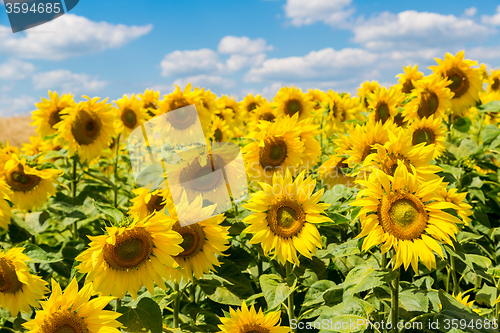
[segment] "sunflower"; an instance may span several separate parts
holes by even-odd
[[[29,333],[50,333],[61,332],[96,333],[100,332],[115,333],[121,332],[117,328],[123,325],[116,320],[121,314],[116,312],[103,309],[114,297],[98,296],[91,299],[95,294],[92,284],[86,284],[82,289],[78,290],[78,284],[76,279],[72,280],[63,293],[60,285],[56,281],[52,279],[52,293],[47,301],[41,302],[42,306],[42,310],[37,310],[35,318],[22,325],[29,330]]]
[[[30,143],[23,143],[22,146],[21,151],[25,154],[29,156],[33,156],[38,154],[42,152],[42,143],[44,142],[40,137],[33,135],[29,138]]]
[[[385,144],[389,139],[389,133],[393,124],[390,122],[386,122],[386,124],[369,120],[365,125],[356,125],[348,137],[350,149],[343,151],[337,151],[337,153],[342,154],[346,153],[349,157],[346,161],[349,167],[354,167],[359,164],[363,163],[367,156],[376,151],[374,144]]]
[[[280,122],[262,122],[257,126],[260,131],[253,133],[253,137],[257,140],[244,146],[242,150],[244,154],[247,167],[247,173],[256,180],[261,181],[271,182],[273,174],[278,173],[284,173],[285,169],[298,167],[302,160],[304,153],[304,142],[300,139],[301,132],[301,128],[297,126],[293,127],[288,127],[284,124]]]
[[[332,222],[327,216],[321,215],[330,205],[325,203],[318,203],[324,192],[324,188],[313,194],[317,181],[310,176],[304,179],[305,171],[301,173],[293,182],[291,172],[286,169],[285,176],[274,174],[271,184],[259,183],[263,190],[254,194],[251,199],[244,207],[254,212],[242,220],[250,225],[243,231],[254,234],[249,243],[254,244],[261,244],[263,250],[266,255],[273,251],[273,259],[277,257],[280,263],[284,265],[286,261],[299,265],[299,260],[297,256],[297,251],[311,260],[311,254],[315,254],[316,248],[322,248],[322,239],[314,223]]]
[[[166,266],[174,267],[178,266],[172,257],[183,251],[181,245],[182,239],[179,234],[172,230],[175,220],[170,216],[163,214],[154,214],[142,220],[135,219],[128,226],[118,227],[106,227],[106,234],[99,236],[89,236],[90,241],[89,248],[77,256],[75,260],[82,262],[76,268],[82,273],[87,273],[86,283],[92,282],[96,291],[103,294],[121,298],[128,291],[133,298],[137,299],[137,291],[144,286],[153,296],[154,292],[154,283],[164,289],[166,288],[163,279],[168,276]]]
[[[324,106],[325,106],[328,99],[328,97],[326,93],[318,89],[309,89],[307,93],[306,94],[307,99],[315,104],[313,108],[315,113],[323,113],[321,112],[325,109]]]
[[[192,201],[188,201],[185,192],[180,203],[175,205],[179,220],[174,224],[173,228],[182,238],[182,251],[173,257],[179,266],[179,269],[173,268],[167,268],[170,279],[180,283],[181,279],[187,282],[191,280],[195,277],[202,280],[204,273],[208,273],[215,268],[213,267],[221,265],[216,255],[223,255],[223,252],[229,248],[229,235],[228,231],[229,227],[225,227],[220,225],[226,217],[222,214],[213,216],[215,208],[215,204],[204,208],[203,198],[199,196]]]
[[[380,85],[377,81],[373,81],[369,82],[367,81],[363,83],[362,83],[360,88],[358,88],[358,92],[357,94],[360,99],[362,103],[367,108],[368,108],[369,104],[368,96],[373,93],[378,89],[380,89]]]
[[[230,307],[228,317],[220,317],[221,324],[218,326],[220,330],[219,333],[290,333],[290,327],[280,326],[280,319],[281,311],[268,312],[265,316],[261,309],[257,312],[253,304],[249,309],[244,301],[243,302],[241,309],[235,310]]]
[[[38,302],[48,290],[46,287],[47,283],[41,277],[31,274],[27,265],[25,262],[32,260],[23,253],[24,248],[13,248],[6,252],[0,252],[0,307],[10,310],[11,315],[15,317],[19,312],[23,312],[27,313],[31,312],[31,307],[38,307]]]
[[[150,117],[156,116],[155,115],[158,108],[159,96],[159,91],[154,91],[150,89],[146,89],[144,93],[142,94],[138,94],[137,97],[141,101],[144,108],[147,112]]]
[[[408,131],[412,138],[412,143],[414,146],[424,142],[426,146],[431,146],[434,150],[433,158],[438,158],[445,149],[444,143],[445,141],[445,133],[446,129],[443,123],[441,118],[434,118],[434,116],[430,116],[419,120],[416,120],[409,126]]]
[[[350,186],[354,184],[355,177],[350,177],[348,171],[347,173],[348,166],[346,163],[346,158],[342,156],[332,156],[318,168],[318,178],[322,181],[322,185],[327,188],[327,191],[331,189],[336,185],[340,184]]]
[[[403,264],[406,270],[410,264],[418,275],[418,260],[420,259],[429,270],[437,267],[433,251],[443,257],[442,249],[437,241],[445,242],[453,247],[453,240],[458,230],[457,224],[462,222],[457,218],[442,209],[457,209],[454,204],[441,201],[436,192],[442,185],[440,178],[427,182],[419,183],[414,175],[408,172],[406,165],[400,161],[397,166],[393,177],[382,172],[371,174],[369,180],[357,180],[366,188],[361,191],[352,205],[361,207],[359,214],[362,226],[362,231],[356,238],[366,237],[363,242],[362,250],[365,251],[376,245],[383,244],[380,249],[384,254],[392,248],[396,251],[393,260],[395,269]]]
[[[414,119],[420,119],[432,116],[436,119],[442,119],[452,106],[451,102],[453,94],[448,87],[449,82],[437,75],[430,75],[430,76],[415,82],[415,88],[411,94],[412,100],[407,103],[403,112],[403,115],[408,122]]]
[[[397,108],[399,104],[400,104],[404,97],[399,89],[392,87],[389,90],[385,87],[380,87],[372,93],[368,95],[368,107],[370,111],[370,118],[377,122],[380,121],[383,123],[390,119],[394,119],[398,112]]]
[[[318,164],[322,151],[321,145],[315,137],[320,134],[319,125],[314,123],[312,118],[305,119],[300,121],[296,113],[293,117],[287,116],[280,119],[280,123],[287,128],[300,128],[300,139],[304,145],[304,151],[301,164],[299,170],[305,169],[307,170],[311,169],[314,165]]]
[[[5,179],[7,184],[11,188],[12,192],[10,199],[16,207],[22,210],[27,210],[39,208],[48,200],[48,198],[56,193],[56,189],[54,185],[57,181],[56,178],[62,174],[62,171],[54,169],[38,169],[28,165],[24,157],[21,159],[16,155],[12,155],[11,159],[5,164]]]
[[[299,120],[303,120],[308,118],[314,108],[315,103],[310,101],[308,97],[303,93],[301,89],[293,87],[284,87],[279,90],[277,94],[273,100],[274,105],[276,106],[277,112],[280,117],[285,115],[292,116],[297,113],[299,114]]]
[[[469,301],[470,295],[468,295],[464,297],[461,292],[457,295],[453,294],[453,297],[461,304],[466,306],[479,315],[481,315],[481,310],[477,309],[473,309],[474,301],[475,300]],[[440,306],[441,308],[441,304],[439,304]]]
[[[434,146],[426,146],[423,142],[416,145],[412,145],[412,138],[408,132],[404,131],[400,131],[396,133],[389,132],[389,139],[384,145],[378,144],[375,145],[375,151],[365,159],[364,165],[369,168],[374,167],[389,175],[394,176],[394,172],[400,161],[406,166],[408,172],[416,176],[418,181],[428,181],[437,178],[436,173],[442,171],[442,168],[436,165],[430,164],[433,158],[434,150]]]
[[[0,179],[0,228],[2,228],[6,230],[8,230],[8,226],[10,223],[10,219],[12,214],[10,204],[6,201],[9,200],[12,195],[12,191],[11,190],[7,185],[4,180]]]
[[[129,209],[129,214],[135,219],[142,220],[148,216],[156,212],[166,213],[170,213],[171,207],[171,201],[170,194],[168,189],[159,189],[152,191],[146,188],[138,188],[131,191],[137,196],[130,200],[132,205]]]
[[[500,69],[492,71],[487,81],[488,82],[488,86],[487,91],[492,93],[496,95],[498,100],[499,98],[500,100]]]
[[[125,94],[121,99],[114,101],[118,108],[117,111],[118,125],[118,132],[124,134],[128,136],[132,130],[139,126],[148,120],[148,116],[147,111],[143,106],[143,102],[137,98],[133,93],[130,98]]]
[[[194,87],[194,93],[198,93],[198,97],[200,101],[197,105],[197,106],[201,107],[201,112],[204,114],[208,114],[211,116],[219,112],[219,109],[216,102],[217,98],[217,96],[212,92],[208,89],[196,87]]]
[[[418,65],[413,66],[409,65],[410,66],[404,67],[403,66],[404,74],[399,74],[395,76],[399,78],[399,80],[398,80],[401,85],[401,91],[406,94],[408,94],[412,92],[415,87],[414,86],[413,81],[417,81],[423,78],[424,74],[423,73],[418,71]]]
[[[263,97],[259,94],[255,96],[253,94],[249,94],[245,96],[245,98],[240,102],[241,108],[242,108],[245,115],[249,115],[250,114],[256,109],[260,107],[262,107],[268,104],[268,101]]]
[[[358,119],[358,114],[361,108],[360,102],[359,98],[351,98],[349,94],[343,94],[342,96],[333,91],[329,91],[326,95],[326,99],[324,103],[327,107],[328,112],[327,119],[326,131],[331,135],[337,132],[345,132],[349,126],[347,122],[354,119]]]
[[[101,151],[109,147],[112,141],[112,138],[115,132],[114,126],[115,118],[111,104],[107,104],[107,99],[98,102],[99,98],[95,97],[91,99],[86,96],[82,96],[88,100],[82,102],[70,109],[66,109],[62,117],[62,121],[55,125],[60,134],[58,141],[62,144],[68,146],[70,156],[77,153],[82,161],[89,161],[100,155]]]
[[[472,207],[466,201],[467,192],[458,193],[456,188],[452,188],[448,190],[445,188],[441,188],[437,193],[444,201],[449,202],[454,204],[458,207],[457,212],[458,216],[462,219],[466,226],[471,220],[470,216],[473,214]]]
[[[273,122],[276,120],[277,116],[276,108],[272,104],[268,103],[264,105],[259,107],[258,107],[252,111],[249,115],[249,120],[247,123],[247,133],[253,133],[258,130],[257,124],[258,126],[261,121]]]
[[[243,110],[240,104],[238,104],[237,100],[232,97],[224,95],[216,100],[216,102],[218,109],[216,115],[220,118],[224,120],[229,124],[236,124],[237,120],[240,121],[246,115],[246,111]]]
[[[36,133],[42,138],[54,134],[58,131],[54,126],[61,121],[61,111],[69,107],[72,108],[76,103],[74,102],[72,94],[65,94],[60,97],[56,91],[52,93],[49,89],[49,99],[42,98],[42,102],[36,103],[37,110],[33,111],[32,116],[33,121],[31,125],[36,127]]]
[[[216,116],[212,116],[212,125],[209,132],[208,136],[212,141],[219,142],[228,142],[232,140],[233,139],[233,135],[229,128],[228,123],[227,125],[226,121]]]
[[[463,110],[476,104],[479,99],[478,93],[483,90],[481,76],[481,70],[478,68],[473,68],[471,67],[477,65],[477,61],[464,60],[464,51],[459,51],[455,57],[451,53],[446,53],[444,60],[436,58],[435,59],[438,64],[437,66],[430,66],[429,68],[449,81],[448,87],[454,95],[451,101],[452,105],[453,113],[459,113]]]

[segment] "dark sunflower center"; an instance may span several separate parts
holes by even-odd
[[[89,331],[86,323],[84,319],[73,312],[68,310],[58,310],[57,312],[53,313],[48,317],[44,321],[40,329],[40,333],[88,333]]]
[[[107,243],[105,245],[103,251],[104,260],[108,263],[109,266],[117,270],[126,270],[138,267],[138,266],[146,261],[153,251],[153,241],[150,233],[141,227],[125,230],[121,235],[116,236],[116,240],[114,245]]]
[[[166,204],[162,204],[163,198],[161,195],[152,195],[146,205],[147,205],[148,213],[152,213],[156,211],[161,211],[164,209],[165,205]]]
[[[500,82],[499,78],[494,78],[493,84],[491,86],[491,90],[496,91],[500,89]]]
[[[305,213],[302,207],[295,201],[284,199],[271,206],[267,213],[267,219],[269,227],[274,234],[283,238],[289,238],[298,235],[301,231],[305,223]]]
[[[196,113],[186,108],[187,109],[182,109],[171,111],[167,113],[167,120],[174,128],[179,130],[183,130],[191,126],[195,123],[198,116]],[[189,105],[190,104],[185,104],[187,105],[182,105],[182,107]]]
[[[375,118],[377,122],[378,121],[381,120],[383,124],[384,123],[388,120],[390,116],[389,107],[386,102],[379,103],[376,109],[376,114]]]
[[[239,333],[269,333],[270,331],[268,329],[261,326],[257,324],[244,324]]]
[[[157,107],[154,102],[150,101],[149,100],[146,104],[145,102],[144,108],[149,109],[155,109],[156,111]]]
[[[223,171],[224,163],[221,157],[214,155],[210,155],[210,158],[204,166],[201,166],[199,158],[192,162],[181,171],[179,178],[181,184],[188,184],[194,192],[206,192],[211,191],[222,185],[225,186],[222,172],[218,172],[214,173],[212,167],[212,163],[214,163],[215,170],[222,169]]]
[[[11,260],[8,260],[4,258],[0,258],[0,292],[5,293],[15,293],[21,289],[23,285],[19,280],[17,276],[15,267]]]
[[[49,119],[49,124],[50,124],[53,129],[55,127],[53,126],[61,121],[61,119],[60,115],[61,109],[56,109],[50,114]]]
[[[455,94],[453,99],[458,98],[465,94],[468,90],[470,85],[469,80],[467,76],[461,69],[454,67],[447,71],[446,74],[447,78],[452,81],[447,87]]]
[[[411,93],[414,89],[414,85],[413,85],[411,80],[407,80],[403,85],[402,88],[402,92],[406,94],[407,94]]]
[[[259,153],[259,161],[263,169],[274,169],[282,165],[285,160],[287,156],[287,146],[285,142],[282,138],[266,138],[264,147],[261,147]]]
[[[123,112],[121,116],[121,119],[125,126],[134,130],[137,124],[137,118],[136,114],[133,110],[126,108]]]
[[[275,115],[271,112],[265,112],[267,113],[263,113],[259,118],[261,120],[270,121],[268,122],[273,122],[275,118]]]
[[[36,187],[40,183],[41,179],[40,177],[35,175],[25,174],[23,165],[19,164],[16,169],[11,172],[6,174],[6,180],[10,187],[15,191],[24,191],[22,192],[30,191]]]
[[[247,108],[248,111],[251,111],[257,108],[258,105],[254,102],[253,102],[249,104]]]
[[[222,133],[220,129],[216,129],[214,133],[214,137],[215,141],[220,142],[222,141],[223,137]]]
[[[190,105],[190,103],[183,97],[179,97],[181,98],[177,98],[170,102],[169,107],[170,105],[170,110],[174,110]]]
[[[371,144],[373,145],[368,144],[364,147],[363,152],[361,158],[361,162],[363,162],[366,158],[369,155],[373,153],[377,153],[377,149],[373,146],[377,143]]]
[[[89,145],[93,143],[99,136],[102,128],[102,123],[98,116],[89,112],[85,110],[79,110],[73,123],[71,129],[73,136],[77,142],[81,145]]]
[[[429,117],[435,113],[439,106],[439,99],[435,92],[430,91],[426,91],[421,94],[421,98],[417,113],[420,118],[424,118]]]
[[[295,113],[299,112],[299,116],[302,111],[302,105],[300,101],[293,99],[288,101],[287,100],[285,107],[285,113],[290,116],[294,115]]]
[[[426,128],[416,130],[413,134],[413,145],[416,145],[425,141],[426,145],[433,144],[435,141],[435,136],[434,132],[430,129]]]
[[[400,113],[398,113],[394,118],[394,122],[397,126],[401,127],[405,127],[407,124],[407,123],[404,119],[403,115]]]
[[[404,165],[406,166],[409,173],[413,174],[410,161],[407,158],[400,154],[389,154],[391,155],[387,155],[385,159],[381,169],[385,173],[389,175],[394,176],[394,173],[398,165],[398,160],[403,161]]]
[[[423,233],[427,226],[428,216],[424,205],[419,198],[412,194],[408,193],[390,193],[383,198],[378,213],[382,226],[384,230],[399,239],[406,240],[410,240],[418,238]]]
[[[198,224],[194,224],[182,227],[181,228],[178,222],[174,225],[173,230],[177,232],[182,236],[183,240],[180,245],[183,249],[183,252],[182,252],[176,256],[182,258],[189,257],[193,256],[199,253],[202,249],[205,242],[205,234],[202,228]]]

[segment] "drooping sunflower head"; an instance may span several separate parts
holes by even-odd
[[[301,89],[293,87],[282,87],[274,98],[273,102],[279,115],[283,116],[287,115],[291,117],[298,112],[299,120],[307,119],[311,115],[311,111],[312,111],[316,103],[311,102],[307,96],[303,93]]]
[[[447,86],[454,94],[451,101],[453,110],[453,113],[459,113],[463,110],[476,104],[479,99],[478,93],[483,90],[481,76],[481,72],[479,68],[473,68],[478,62],[464,59],[464,51],[459,51],[455,57],[451,53],[446,53],[444,60],[435,58],[438,65],[429,67],[435,73],[446,79],[449,83]]]
[[[57,92],[51,92],[49,89],[49,99],[42,98],[42,102],[36,103],[37,110],[33,111],[32,116],[33,121],[31,125],[36,127],[36,132],[42,139],[43,137],[55,134],[57,130],[54,126],[60,122],[63,110],[69,107],[73,107],[76,103],[74,102],[72,94],[65,94],[60,97]]]
[[[445,201],[455,204],[458,208],[457,213],[466,226],[471,220],[470,216],[473,214],[472,207],[466,201],[467,192],[458,192],[457,188],[452,188],[448,190],[443,187],[438,191],[438,195]]]
[[[297,256],[297,252],[309,258],[315,253],[316,247],[321,248],[322,242],[318,230],[314,224],[331,221],[328,217],[321,214],[330,204],[318,203],[323,193],[323,189],[313,194],[315,187],[316,181],[310,177],[304,178],[306,172],[302,172],[294,181],[291,174],[287,169],[284,175],[274,175],[272,185],[261,183],[262,191],[257,192],[244,207],[255,212],[242,221],[250,225],[243,231],[254,234],[249,243],[256,244],[261,244],[263,250],[266,255],[272,252],[272,259],[277,257],[282,265],[287,261],[299,265],[299,260]]]
[[[168,275],[166,267],[177,267],[173,257],[182,251],[180,244],[182,240],[180,236],[172,230],[175,220],[166,214],[153,214],[142,220],[135,219],[126,226],[116,227],[106,227],[106,235],[89,237],[91,241],[89,248],[77,256],[76,260],[81,262],[76,268],[83,273],[87,273],[86,282],[93,282],[95,290],[104,294],[122,298],[127,291],[135,299],[139,289],[145,286],[151,294],[154,294],[154,282],[165,290],[165,285],[163,281]]]
[[[406,120],[410,121],[414,119],[421,119],[434,116],[434,119],[443,119],[445,114],[449,113],[452,106],[451,101],[453,97],[453,94],[448,87],[449,83],[446,79],[441,76],[434,74],[415,82],[415,87],[411,95],[413,98],[405,107],[403,114]]]
[[[406,67],[403,67],[404,73],[396,75],[399,79],[399,83],[401,86],[401,91],[406,94],[408,94],[412,92],[415,87],[413,81],[417,81],[421,79],[424,75],[423,73],[418,71],[418,65],[413,66],[413,67],[410,65]]]
[[[122,324],[116,320],[120,315],[120,313],[103,309],[114,297],[100,296],[94,294],[96,294],[91,283],[85,285],[79,291],[77,279],[73,279],[63,292],[59,284],[54,280],[52,280],[52,292],[48,300],[42,303],[42,308],[36,311],[36,317],[22,325],[29,330],[29,333],[61,333],[65,332],[78,333],[100,332],[119,333],[118,329]],[[95,295],[97,297],[90,299]]]
[[[368,107],[370,111],[370,118],[377,122],[380,121],[384,124],[389,120],[393,120],[398,112],[397,107],[401,102],[404,97],[399,89],[392,87],[388,90],[385,86],[377,89],[367,97],[368,99]]]
[[[61,175],[62,171],[54,169],[38,169],[34,166],[28,165],[25,158],[19,159],[18,155],[12,155],[10,160],[7,161],[4,168],[6,182],[12,191],[10,198],[16,207],[22,210],[27,210],[39,208],[47,201],[49,197],[56,193],[55,185],[57,177]]]
[[[153,117],[156,113],[157,108],[158,110],[159,95],[160,95],[159,91],[155,91],[151,89],[146,89],[144,93],[142,94],[138,94],[137,97],[141,101],[144,108],[147,112],[150,117]]]
[[[313,108],[315,112],[320,112],[324,109],[324,105],[326,105],[326,102],[328,98],[326,93],[321,90],[317,89],[309,89],[307,93],[306,92],[306,96],[309,100],[310,101],[314,103],[314,107]]]
[[[487,81],[488,82],[488,86],[487,90],[499,96],[500,96],[500,69],[498,70],[496,70],[492,71]]]
[[[62,122],[55,125],[59,132],[58,141],[61,145],[68,147],[70,156],[77,153],[82,161],[89,161],[99,156],[102,151],[108,148],[112,141],[112,137],[116,134],[114,125],[116,118],[111,105],[107,103],[107,99],[100,101],[98,97],[90,98],[86,96],[82,96],[88,100],[79,103],[70,109],[65,109]]]
[[[353,186],[355,178],[350,176],[349,168],[346,162],[346,158],[342,156],[332,156],[318,168],[319,181],[320,179],[324,187],[325,187],[329,190],[335,186],[340,184],[348,186]]]
[[[392,177],[383,173],[371,173],[369,180],[359,180],[358,182],[366,187],[359,194],[353,205],[361,207],[359,214],[362,226],[362,231],[358,238],[366,237],[363,243],[363,251],[367,250],[376,245],[382,244],[381,250],[384,254],[392,248],[396,251],[394,259],[394,270],[404,264],[405,270],[411,265],[414,271],[418,274],[418,263],[420,259],[428,269],[436,268],[434,251],[443,257],[441,248],[437,241],[444,242],[453,247],[452,241],[459,229],[457,225],[461,223],[459,219],[442,209],[457,209],[456,205],[440,200],[435,192],[442,186],[441,178],[426,182],[419,182],[415,176],[408,172],[407,167],[400,160]]]
[[[47,284],[41,277],[31,274],[25,261],[32,261],[29,257],[23,254],[24,248],[12,248],[5,252],[0,251],[0,307],[9,310],[12,316],[17,316],[18,312],[31,313],[31,307],[38,307],[39,300],[43,298],[48,289],[46,287]]]
[[[119,127],[118,133],[122,133],[126,136],[138,126],[144,123],[148,118],[147,110],[143,107],[143,102],[139,99],[133,94],[132,94],[130,98],[125,94],[121,99],[114,101],[117,106],[117,115]]]
[[[160,189],[152,191],[146,188],[138,188],[131,191],[137,196],[129,201],[133,203],[129,210],[129,214],[135,219],[143,220],[143,219],[152,214],[158,212],[164,214],[169,213],[167,214],[172,215],[172,200],[168,189]]]
[[[220,333],[236,333],[234,332],[243,333],[290,333],[290,327],[280,326],[280,316],[281,312],[277,311],[268,313],[265,316],[261,309],[257,312],[253,304],[249,309],[244,301],[243,302],[241,308],[236,310],[230,307],[229,312],[229,316],[220,318],[222,324],[219,325]]]
[[[375,145],[378,144],[384,145],[389,139],[390,123],[382,124],[381,122],[377,122],[373,120],[369,120],[365,125],[357,125],[352,131],[349,136],[350,145],[350,149],[346,151],[337,151],[340,155],[345,153],[349,155],[349,157],[346,161],[350,167],[354,167],[359,164],[364,162],[368,155],[377,151]]]
[[[295,168],[301,163],[304,153],[304,144],[300,139],[301,131],[299,126],[289,127],[280,122],[262,122],[257,126],[261,131],[253,133],[256,141],[252,142],[245,146],[242,150],[244,154],[247,172],[253,179],[261,181],[271,182],[273,174],[278,173],[282,173],[289,168]]]
[[[425,142],[425,146],[432,146],[434,150],[433,158],[438,158],[445,149],[444,143],[445,139],[445,133],[446,129],[441,118],[434,118],[434,116],[430,116],[419,120],[415,120],[408,129],[408,131],[411,135],[412,139],[412,144],[415,146],[421,143]]]
[[[23,143],[21,150],[23,153],[29,156],[33,156],[43,152],[43,145],[42,145],[44,141],[39,137],[34,135],[31,135],[29,139],[30,143]]]
[[[340,95],[335,92],[330,90],[326,95],[325,105],[328,111],[328,114],[326,118],[326,131],[328,135],[332,135],[338,132],[345,132],[350,126],[347,121],[358,119],[359,112],[363,109],[357,97],[351,98],[350,94],[344,94]]]
[[[369,105],[369,101],[368,96],[373,93],[378,89],[380,89],[380,84],[376,81],[369,81],[371,82],[365,81],[367,82],[362,83],[360,88],[358,88],[358,92],[357,95],[367,109]]]

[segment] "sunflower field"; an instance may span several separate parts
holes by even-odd
[[[32,116],[37,135],[19,149],[5,142],[0,151],[0,332],[80,333],[147,332],[214,332],[239,333],[336,332],[499,332],[500,308],[500,70],[489,70],[475,61],[464,59],[464,51],[438,59],[427,77],[416,66],[405,67],[397,85],[387,88],[374,81],[362,83],[356,94],[282,87],[272,100],[249,94],[242,101],[189,85],[160,98],[160,93],[150,90],[113,101],[96,97],[75,101],[73,95],[51,92],[37,104]],[[228,186],[220,179],[193,185],[192,191],[181,193],[189,201],[181,208],[172,202],[173,189],[139,187],[133,175],[127,141],[133,130],[157,117],[190,105],[195,106],[207,143],[229,142],[240,146],[245,165],[249,196],[244,201],[221,214],[212,214],[216,208],[211,195],[215,189]],[[210,154],[210,163],[196,157],[177,174],[178,179],[195,179],[218,161],[215,152]],[[204,217],[195,223],[183,225],[178,221],[181,211]],[[178,121],[179,138],[186,134],[190,117]]]

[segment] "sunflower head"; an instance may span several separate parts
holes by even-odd
[[[417,81],[424,77],[423,73],[418,71],[418,65],[413,66],[413,67],[410,65],[406,67],[403,67],[404,73],[396,75],[396,77],[399,77],[399,83],[401,86],[401,91],[406,94],[408,94],[412,92],[415,87],[413,81]]]
[[[249,309],[244,301],[241,308],[241,309],[234,310],[234,309],[230,307],[228,316],[220,318],[222,324],[219,325],[220,333],[232,333],[236,332],[241,333],[286,333],[290,332],[290,327],[280,326],[280,316],[281,312],[277,311],[268,313],[265,316],[261,309],[257,312],[253,304]]]
[[[32,116],[33,121],[31,125],[36,127],[37,134],[42,138],[46,136],[53,135],[58,131],[55,127],[62,119],[62,111],[75,105],[72,94],[67,94],[59,96],[57,92],[51,92],[49,89],[49,99],[42,98],[42,102],[36,103],[37,110],[33,111]]]
[[[434,118],[434,116],[430,116],[419,120],[415,120],[408,129],[408,131],[411,135],[412,139],[412,144],[415,146],[421,143],[425,143],[426,146],[432,146],[434,149],[434,153],[433,158],[438,158],[445,149],[444,143],[445,139],[445,132],[446,130],[441,119],[439,118]]]
[[[283,116],[287,115],[291,117],[297,113],[300,120],[307,119],[310,115],[316,103],[310,101],[308,97],[303,93],[301,89],[293,87],[284,87],[279,90],[277,94],[273,100],[273,104],[274,104],[279,115]]]
[[[156,114],[156,110],[158,109],[159,95],[159,91],[154,91],[150,89],[146,89],[144,93],[142,94],[138,94],[137,97],[142,103],[145,110],[146,109],[149,116],[152,117]]]
[[[389,120],[394,118],[398,112],[397,107],[401,102],[404,97],[399,89],[393,87],[389,89],[382,87],[377,89],[372,93],[368,97],[368,106],[370,110],[370,118],[377,122],[380,121],[384,124]]]
[[[367,108],[369,107],[369,101],[368,96],[373,93],[377,90],[380,89],[380,84],[376,81],[369,81],[371,82],[365,81],[367,82],[362,83],[360,88],[358,88],[358,94],[357,94],[361,101],[363,105]]]
[[[125,94],[121,99],[114,101],[117,106],[117,117],[120,130],[118,131],[126,135],[128,135],[132,131],[138,126],[145,122],[148,118],[147,109],[145,109],[142,101],[132,94],[130,98]]]
[[[252,94],[247,94],[241,103],[241,106],[245,113],[246,114],[251,114],[255,110],[260,107],[262,107],[268,104],[268,101],[263,97],[259,94],[255,96]]]

